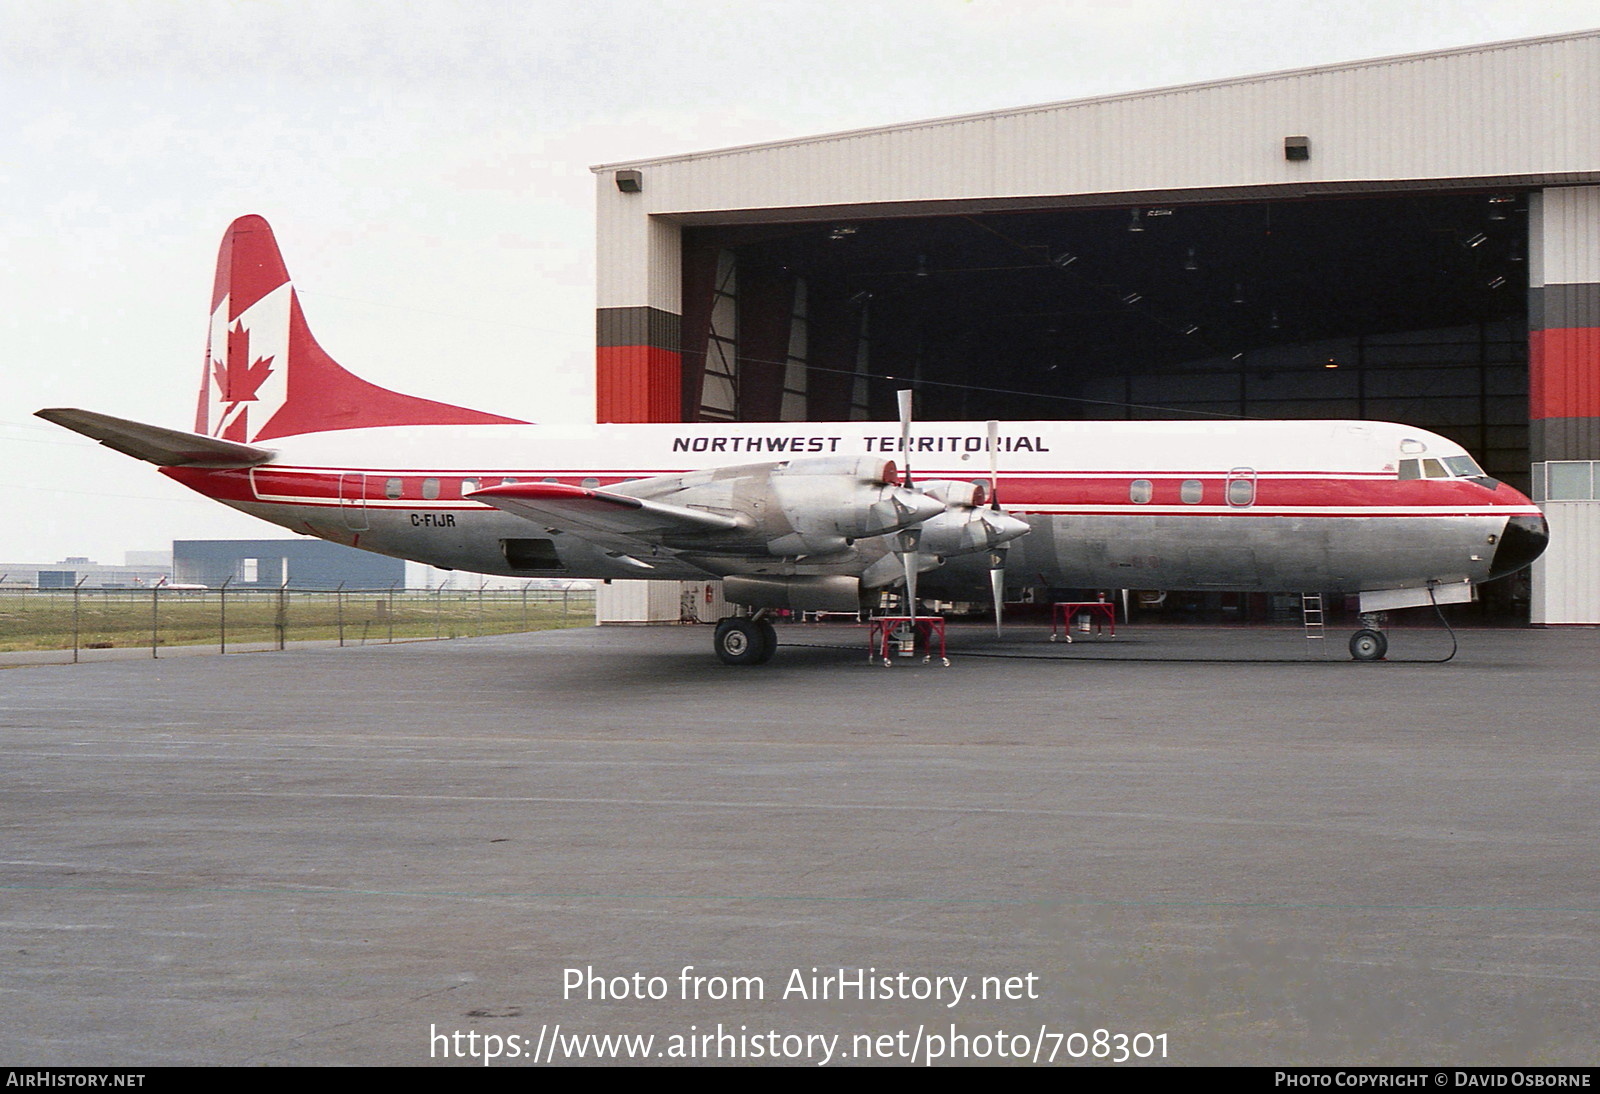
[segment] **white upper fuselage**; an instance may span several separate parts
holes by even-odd
[[[896,425],[879,422],[685,424],[415,426],[341,430],[288,437],[267,444],[281,452],[272,465],[470,475],[533,472],[588,473],[598,476],[649,475],[818,455],[882,455],[906,463]],[[1342,421],[1227,421],[1223,422],[1035,421],[1000,423],[1001,474],[1117,471],[1224,472],[1239,465],[1280,472],[1392,473],[1404,438],[1425,443],[1429,455],[1466,455],[1464,448],[1436,434],[1393,423]],[[982,422],[921,422],[914,427],[909,454],[913,472],[920,478],[938,472],[988,477],[987,437]]]
[[[1036,421],[999,424],[999,500],[1005,510],[1030,522],[1032,533],[1014,542],[1012,572],[1046,585],[1354,590],[1487,580],[1498,539],[1509,517],[1538,517],[1538,510],[1516,490],[1459,472],[1472,465],[1461,446],[1435,434],[1398,424],[1348,421],[1068,422]],[[850,559],[740,559],[653,550],[644,569],[645,543],[631,560],[463,496],[505,482],[546,482],[672,500],[650,492],[650,481],[697,471],[824,457],[891,458],[919,484],[936,479],[988,482],[990,460],[984,423],[919,422],[904,453],[897,427],[878,422],[693,424],[413,426],[342,430],[280,438],[273,461],[247,470],[169,469],[167,473],[216,498],[292,529],[438,565],[489,572],[528,573],[506,563],[506,543],[551,537],[561,565],[539,570],[580,576],[681,578],[736,573],[860,572],[874,551]],[[955,559],[942,575],[954,582],[973,580],[974,561]],[[1420,478],[1401,478],[1405,461],[1439,461]]]

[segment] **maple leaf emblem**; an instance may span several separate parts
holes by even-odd
[[[243,402],[257,400],[260,387],[272,373],[271,364],[275,358],[271,356],[261,357],[250,363],[249,350],[250,332],[241,323],[228,330],[226,358],[221,361],[212,359],[213,377],[221,398],[232,408]]]

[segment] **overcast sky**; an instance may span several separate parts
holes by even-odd
[[[216,247],[230,220],[254,212],[271,220],[318,340],[346,367],[383,386],[539,421],[593,420],[593,165],[882,124],[1600,27],[1600,0],[1316,0],[1093,0],[664,0],[472,2],[301,0],[0,0],[0,453],[8,516],[0,525],[0,562],[52,562],[72,554],[121,563],[124,551],[166,549],[172,539],[277,535],[280,531],[201,499],[143,465],[30,417],[41,406],[77,406],[192,429]]]

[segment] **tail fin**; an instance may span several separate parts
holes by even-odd
[[[269,224],[260,216],[244,216],[231,224],[220,247],[213,293],[206,364],[199,393],[195,432],[245,444],[301,433],[379,426],[488,424],[520,424],[518,420],[397,393],[362,380],[335,362],[312,337]]]

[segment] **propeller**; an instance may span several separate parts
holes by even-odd
[[[991,588],[996,637],[1002,637],[1003,598],[1005,583],[1005,561],[1008,548],[1002,544],[993,549],[989,555]],[[988,448],[990,459],[990,483],[989,496],[991,512],[997,515],[1001,512],[998,497],[999,421],[991,420],[987,422]]]
[[[915,486],[910,465],[912,446],[912,392],[905,390],[898,393],[901,428],[901,447],[905,465],[901,490],[912,492],[931,506],[941,505],[945,508],[898,529],[891,552],[867,568],[860,577],[865,588],[880,587],[904,580],[908,616],[914,617],[917,609],[917,574],[942,566],[948,557],[988,551],[997,635],[1001,632],[1007,543],[1031,530],[1026,522],[1001,510],[997,499],[998,479],[999,422],[988,422],[990,465],[988,496],[980,483],[936,479]]]
[[[907,608],[907,613],[914,621],[917,614],[917,595],[918,550],[921,538],[920,526],[912,526],[901,531],[897,536],[897,543],[905,575]],[[900,449],[904,465],[904,488],[915,491],[911,467],[911,428],[913,408],[913,393],[911,389],[901,389],[897,394],[901,433]]]

